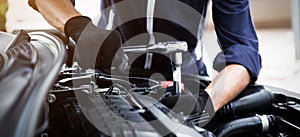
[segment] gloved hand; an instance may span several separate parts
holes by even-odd
[[[182,112],[186,115],[193,114],[199,113],[197,114],[202,114],[203,110],[207,111],[212,114],[214,111],[214,110],[211,99],[210,98],[206,91],[200,91],[198,95],[197,96],[187,93],[179,95],[171,95],[164,97],[161,101],[161,103],[165,105],[167,107],[172,109],[172,110],[177,113]]]
[[[68,20],[65,25],[64,29],[67,36],[72,38],[77,44],[76,44],[74,56],[76,60],[82,68],[93,68],[101,70],[101,71],[110,70],[112,63],[116,66],[122,63],[123,57],[123,51],[121,47],[121,37],[117,31],[110,31],[98,28],[94,25],[92,23],[90,18],[83,16],[77,16]]]

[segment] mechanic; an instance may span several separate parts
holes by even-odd
[[[40,12],[48,22],[58,29],[78,42],[78,39],[87,39],[88,44],[82,45],[78,44],[77,48],[86,53],[92,52],[93,38],[108,37],[102,45],[106,49],[107,55],[101,55],[103,59],[99,67],[105,67],[105,61],[109,60],[115,53],[115,49],[120,47],[120,45],[136,35],[149,32],[146,18],[140,18],[124,23],[122,21],[123,11],[133,11],[139,9],[143,9],[147,15],[151,5],[158,9],[160,2],[166,10],[161,13],[184,20],[192,28],[196,28],[197,32],[196,36],[192,35],[178,24],[158,19],[154,19],[154,32],[160,32],[170,35],[178,40],[185,41],[188,43],[190,53],[195,57],[196,61],[190,60],[196,65],[198,70],[201,75],[206,75],[205,71],[205,67],[201,59],[197,53],[202,49],[199,43],[205,26],[204,23],[207,10],[208,0],[180,0],[180,2],[192,8],[199,13],[203,17],[188,17],[181,13],[187,12],[175,6],[164,5],[164,0],[141,0],[137,1],[127,0],[101,0],[101,10],[108,8],[114,9],[114,27],[108,27],[111,12],[108,10],[102,12],[101,18],[98,27],[87,27],[91,20],[87,17],[81,15],[74,7],[72,0],[29,0],[30,6]],[[220,72],[212,81],[206,89],[195,100],[199,101],[197,110],[202,111],[205,104],[202,100],[208,99],[208,94],[212,102],[214,110],[217,111],[233,99],[244,89],[251,83],[256,82],[261,66],[261,59],[258,50],[258,41],[255,28],[250,15],[249,0],[212,0],[212,7],[215,30],[217,34],[219,43],[223,51],[218,55],[214,61],[214,68]],[[121,2],[127,2],[127,7],[118,10],[116,5]],[[84,28],[89,30],[89,33],[85,34],[84,38],[79,38]],[[92,59],[86,56],[90,54],[84,54],[83,63],[88,62]],[[166,98],[165,105],[171,106]],[[116,27],[113,32],[104,29],[110,29]],[[192,18],[197,18],[197,21],[192,20]],[[165,9],[160,7],[160,10]],[[142,7],[140,4],[144,4]]]

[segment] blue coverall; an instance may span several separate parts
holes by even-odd
[[[193,59],[184,59],[182,70],[187,72],[191,69],[190,65],[195,65],[197,70],[200,75],[207,75],[205,66],[202,61],[202,45],[201,40],[204,30],[208,4],[208,0],[102,0],[101,6],[102,14],[98,26],[104,28],[111,23],[112,25],[111,29],[119,31],[122,37],[124,43],[136,36],[142,34],[149,33],[147,26],[148,21],[147,18],[152,17],[154,18],[153,25],[153,32],[158,33],[165,34],[177,40],[186,41],[188,44],[188,51],[190,52]],[[222,52],[218,54],[214,61],[213,66],[215,70],[220,70],[229,64],[239,64],[244,66],[248,71],[251,77],[251,81],[255,82],[259,74],[261,67],[261,58],[258,51],[258,41],[255,28],[252,21],[250,13],[249,0],[212,0],[212,12],[215,29]],[[154,13],[150,16],[148,15],[151,4],[149,1],[155,2],[153,7]],[[155,41],[165,41],[165,39],[155,35]],[[109,18],[113,16],[113,20]],[[141,43],[133,43],[137,45]],[[163,64],[158,64],[159,66]]]

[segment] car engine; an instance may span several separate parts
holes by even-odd
[[[163,53],[172,58],[170,75],[172,79],[168,78],[152,77],[146,73],[139,75],[128,69],[112,69],[109,74],[95,69],[84,69],[71,57],[75,45],[59,33],[33,31],[27,33],[22,31],[17,35],[8,36],[5,40],[12,41],[5,50],[1,51],[0,78],[0,98],[1,102],[0,123],[0,136],[14,136],[69,137],[111,136],[116,137],[165,136],[169,137],[182,136],[227,137],[232,136],[287,137],[300,135],[300,95],[286,90],[264,85],[254,84],[249,85],[240,95],[217,112],[204,111],[200,114],[187,114],[176,112],[162,104],[160,100],[168,94],[195,94],[199,89],[203,89],[211,82],[206,77],[181,72],[182,54],[187,50],[184,46],[184,42],[165,42],[155,45],[141,46],[137,48],[131,47],[123,48],[128,58],[128,62],[134,62],[131,57],[135,57],[137,52],[142,53],[147,57],[147,53]],[[25,45],[26,38],[30,38]],[[1,34],[5,36],[9,34]]]

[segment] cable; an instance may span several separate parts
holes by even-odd
[[[135,87],[137,86],[125,80],[116,78],[110,78],[102,76],[95,76],[98,77],[100,79],[108,80],[121,82],[124,83],[125,83],[131,86],[131,87]]]
[[[111,75],[104,73],[99,70],[96,70],[96,74],[97,73],[103,76],[116,78],[129,79],[142,80],[151,82],[156,84],[160,84],[160,82],[149,78],[137,77],[130,77],[118,75],[119,76],[115,75]]]

